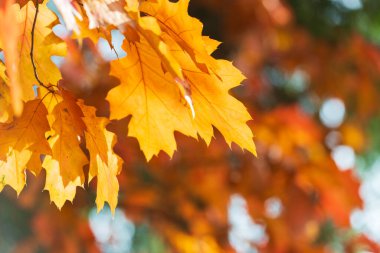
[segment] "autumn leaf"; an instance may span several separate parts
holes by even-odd
[[[177,147],[174,135],[176,131],[194,138],[201,137],[209,144],[214,134],[214,126],[220,131],[229,145],[233,142],[255,154],[252,132],[246,124],[251,118],[245,107],[229,94],[230,89],[240,85],[244,77],[230,62],[215,59],[210,55],[220,43],[202,35],[202,24],[187,14],[188,1],[173,3],[162,1],[148,1],[143,3],[137,0],[119,1],[84,1],[81,6],[71,1],[55,1],[68,29],[78,33],[67,35],[78,40],[68,38],[63,41],[55,35],[52,29],[58,19],[45,3],[22,2],[21,9],[16,5],[12,5],[18,13],[16,20],[21,32],[18,38],[17,53],[19,57],[18,68],[24,70],[17,73],[23,93],[22,100],[29,101],[39,97],[40,104],[48,111],[43,115],[48,121],[43,137],[44,149],[34,143],[15,149],[14,143],[1,149],[3,171],[8,171],[13,166],[17,168],[14,178],[22,178],[16,189],[20,191],[25,180],[21,173],[27,167],[36,176],[43,167],[46,171],[45,189],[49,191],[51,199],[60,209],[67,200],[73,201],[77,186],[83,187],[86,176],[83,167],[89,164],[88,180],[97,177],[97,205],[99,211],[107,201],[114,211],[116,207],[119,184],[116,178],[121,169],[121,159],[112,151],[119,136],[106,129],[113,119],[120,120],[132,115],[128,128],[128,135],[136,137],[148,161],[162,150],[172,156]],[[108,63],[102,60],[95,46],[101,37],[111,42],[110,29],[116,27],[125,35],[123,47],[127,53],[126,57],[111,62],[111,75],[108,75]],[[12,115],[6,111],[12,99],[8,95],[7,87],[0,86],[4,94],[0,104],[5,111],[2,121],[9,122]],[[70,51],[59,71],[51,59],[52,56],[63,56],[67,46]],[[9,82],[4,70],[1,76],[4,83]],[[110,108],[104,107],[106,92]],[[6,124],[14,124],[27,116],[24,116]],[[17,138],[15,133],[11,133],[9,138]],[[35,87],[39,87],[39,93],[34,91]],[[108,117],[98,117],[98,112],[103,115]],[[114,88],[118,79],[121,83]]]
[[[1,191],[5,185],[10,185],[19,194],[24,187],[25,183],[25,169],[33,153],[36,154],[50,154],[50,148],[45,137],[45,133],[50,129],[46,118],[47,116],[47,110],[41,100],[34,100],[25,104],[25,109],[20,118],[16,118],[13,122],[0,124],[0,175],[2,183],[0,187]]]
[[[88,203],[95,202],[98,212],[107,204],[116,217],[124,211],[135,226],[134,246],[143,237],[142,243],[164,252],[236,252],[242,246],[258,252],[321,252],[339,250],[343,252],[369,251],[368,242],[352,235],[352,210],[365,206],[359,192],[360,183],[355,170],[341,171],[335,152],[342,147],[353,150],[361,165],[373,168],[378,154],[374,151],[367,157],[361,157],[371,146],[378,147],[376,134],[368,136],[367,130],[377,133],[379,109],[377,88],[380,78],[380,52],[374,35],[371,42],[367,41],[350,22],[303,22],[303,7],[323,6],[324,10],[334,10],[341,18],[357,16],[367,17],[368,3],[363,0],[360,9],[350,10],[332,1],[323,4],[309,3],[299,9],[302,0],[276,1],[257,0],[211,1],[185,0],[3,0],[0,4],[0,46],[2,55],[0,65],[0,189],[4,191],[0,198],[7,201],[4,208],[0,205],[0,212],[19,206],[32,217],[30,234],[14,250],[21,253],[30,246],[30,251],[95,251],[101,246],[95,242],[96,232],[88,223],[97,219]],[[327,97],[336,97],[344,102],[345,117],[338,128],[325,127],[318,114],[319,107]],[[107,40],[118,59],[111,61],[102,58],[103,48],[102,39]],[[47,194],[40,194],[43,186],[59,209],[76,198],[75,204],[65,206],[60,212],[48,206]],[[112,43],[121,37],[126,55],[122,57]],[[55,35],[60,21],[67,27],[62,40]],[[204,34],[218,35],[227,43],[216,52],[220,43]],[[253,229],[261,232],[261,239],[254,239],[243,232]],[[207,23],[206,33],[200,20],[189,15],[189,6],[193,14],[202,16]],[[7,205],[14,194],[8,188],[14,188],[18,196],[17,205]],[[324,30],[326,25],[330,26],[332,37],[313,33]],[[259,158],[253,156],[256,152],[252,131],[256,136]],[[216,59],[213,55],[223,55],[235,61]],[[77,193],[78,187],[85,188],[92,194]],[[255,124],[247,124],[251,119],[250,111],[255,115]],[[53,62],[51,57],[65,55],[63,59]],[[107,242],[117,243],[119,238],[113,236]],[[346,35],[343,40],[335,36],[335,32]],[[18,101],[25,108],[22,113],[17,107]],[[58,20],[52,1],[60,14]],[[241,244],[232,242],[240,236]],[[118,36],[111,38],[116,29]],[[136,251],[153,251],[145,248]],[[5,230],[2,222],[0,233]]]
[[[129,135],[137,138],[148,160],[162,149],[171,156],[176,148],[174,136],[174,131],[178,131],[186,135],[196,138],[197,131],[209,144],[213,135],[213,125],[221,131],[228,143],[234,142],[253,153],[256,153],[252,140],[252,134],[246,123],[250,117],[243,105],[235,99],[228,93],[229,89],[237,85],[243,80],[243,76],[229,63],[222,61],[217,62],[222,70],[219,74],[223,79],[219,79],[216,75],[204,73],[198,69],[185,53],[173,50],[173,55],[178,54],[178,59],[182,61],[185,75],[191,85],[196,118],[194,120],[188,108],[182,100],[176,84],[171,75],[162,71],[160,58],[145,40],[141,38],[141,42],[131,43],[125,42],[123,48],[127,52],[128,57],[111,63],[111,74],[121,80],[121,85],[114,88],[110,91],[107,98],[110,103],[111,118],[120,119],[127,116],[133,115],[129,126]],[[222,80],[228,82],[228,86],[224,84]]]
[[[97,177],[97,194],[96,203],[98,207],[98,212],[102,209],[106,200],[109,204],[112,212],[114,213],[116,207],[119,188],[119,184],[116,176],[121,172],[121,160],[113,151],[113,147],[116,141],[116,135],[106,129],[106,126],[109,122],[108,118],[96,117],[95,108],[90,106],[86,106],[82,101],[79,105],[83,112],[83,120],[86,126],[85,134],[86,142],[86,146],[89,151],[90,156],[89,175],[89,182],[95,177]]]
[[[49,123],[51,126],[51,130],[49,133],[49,143],[52,149],[52,159],[58,162],[61,177],[65,186],[71,181],[75,181],[79,178],[82,183],[84,182],[83,166],[88,162],[86,157],[80,147],[80,140],[84,134],[85,126],[81,118],[83,115],[81,110],[75,102],[74,98],[62,91],[63,95],[62,97],[56,96],[48,108],[51,112],[48,116]],[[48,167],[44,167],[48,174],[51,168]]]
[[[174,131],[178,131],[186,135],[196,138],[198,133],[209,144],[213,135],[213,126],[220,130],[228,143],[234,142],[255,154],[255,149],[252,139],[252,133],[246,124],[251,118],[242,104],[228,94],[229,89],[237,86],[245,77],[228,62],[214,59],[209,55],[216,47],[217,43],[201,35],[202,27],[186,14],[190,22],[195,23],[188,37],[174,39],[173,35],[185,34],[187,30],[178,31],[178,24],[166,22],[161,27],[153,17],[144,17],[139,19],[139,25],[140,41],[124,41],[123,48],[127,53],[127,58],[111,62],[111,74],[120,79],[121,85],[114,88],[109,92],[107,98],[110,103],[111,119],[120,119],[132,114],[131,121],[129,125],[129,135],[137,138],[148,160],[162,150],[171,156],[176,148],[174,136]],[[164,4],[161,0],[160,13],[172,13],[173,3],[176,10],[182,10],[188,7],[185,1]],[[189,40],[193,37],[199,41],[197,48],[190,48],[185,40]],[[148,2],[141,8],[149,14],[149,7],[156,7],[153,3]],[[201,60],[191,57],[199,51],[203,52]],[[186,87],[179,88],[178,79],[182,81]],[[190,97],[191,93],[191,101],[182,101],[186,96]],[[189,113],[194,105],[194,116]]]
[[[49,137],[49,144],[52,150],[51,154],[46,156],[43,162],[42,166],[46,171],[46,180],[45,189],[49,191],[51,200],[61,209],[66,199],[72,201],[75,195],[77,185],[83,187],[84,181],[83,165],[87,165],[88,161],[80,146],[80,140],[84,134],[85,126],[81,118],[83,115],[81,110],[72,96],[61,90],[59,95],[52,94],[46,97],[44,101],[49,112],[48,119],[51,129],[47,134]]]
[[[49,192],[50,200],[55,203],[60,210],[67,200],[72,202],[75,196],[77,186],[83,187],[83,181],[79,176],[65,184],[64,182],[64,178],[62,177],[60,161],[55,159],[51,156],[47,155],[44,160],[42,165],[46,172],[46,180],[44,189]],[[49,141],[50,145],[55,145],[58,138],[56,138]]]
[[[176,148],[173,131],[177,130],[185,134],[195,137],[195,129],[183,123],[183,119],[188,118],[186,122],[191,122],[192,118],[187,107],[180,101],[181,97],[177,87],[170,75],[165,75],[161,69],[161,62],[154,51],[143,38],[140,43],[129,44],[125,42],[123,48],[127,53],[128,57],[111,63],[111,75],[113,75],[121,80],[122,84],[110,90],[107,99],[110,103],[111,118],[120,119],[132,114],[133,117],[129,125],[129,135],[134,136],[138,139],[142,149],[149,160],[155,154],[162,150],[171,155]]]

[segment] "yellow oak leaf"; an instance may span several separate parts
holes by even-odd
[[[61,209],[67,199],[72,202],[75,196],[76,192],[76,187],[78,186],[83,187],[83,183],[81,178],[79,177],[71,181],[64,185],[64,180],[61,171],[62,171],[62,167],[59,161],[53,158],[53,157],[49,155],[45,157],[42,165],[46,172],[46,181],[44,189],[49,192],[50,200],[55,203],[58,208]],[[54,146],[59,137],[57,136],[48,141]]]
[[[123,48],[127,53],[127,57],[111,62],[111,74],[120,79],[121,85],[114,88],[108,93],[107,99],[110,103],[111,119],[120,119],[132,114],[129,126],[129,135],[137,138],[141,148],[148,159],[162,150],[171,156],[176,148],[174,132],[178,131],[186,135],[194,137],[198,135],[210,143],[213,134],[213,125],[224,135],[229,146],[233,142],[256,155],[252,132],[246,124],[251,118],[245,107],[229,94],[229,90],[239,85],[244,77],[230,62],[215,59],[210,55],[220,43],[202,35],[202,24],[196,19],[189,16],[187,12],[189,0],[180,0],[175,3],[163,0],[141,2],[140,11],[148,16],[137,18],[137,29],[140,39],[124,41]],[[184,98],[189,106],[185,106]],[[189,108],[193,114],[189,116]]]
[[[39,13],[35,28],[34,37],[34,59],[36,67],[36,71],[40,80],[46,85],[56,85],[61,78],[61,75],[56,65],[52,62],[51,57],[54,56],[64,56],[66,49],[65,43],[53,33],[52,29],[53,25],[57,22],[57,18],[53,12],[46,7],[46,0],[45,3],[39,5]],[[38,85],[38,81],[36,80],[30,56],[32,36],[31,35],[36,9],[32,1],[29,1],[19,12],[17,18],[20,28],[21,33],[19,38],[18,53],[20,55],[20,59],[18,69],[23,70],[19,72],[19,80],[21,84],[23,92],[23,100],[26,101],[33,99],[36,97],[33,87],[34,85]],[[41,95],[44,95],[45,91],[41,90]]]
[[[80,146],[82,136],[83,138],[85,126],[82,120],[82,112],[75,100],[70,94],[60,89],[59,93],[50,95],[45,98],[44,102],[47,106],[49,112],[48,119],[52,130],[48,132],[49,138],[49,144],[52,150],[51,155],[47,155],[43,161],[42,166],[46,172],[46,177],[45,190],[49,191],[51,201],[54,202],[59,209],[63,206],[66,200],[73,201],[76,191],[77,186],[83,187],[84,183],[84,178],[83,167],[88,161]]]
[[[109,121],[107,118],[100,117],[96,117],[96,109],[93,107],[84,105],[82,101],[79,103],[84,115],[83,120],[86,126],[85,134],[86,146],[90,155],[89,180],[90,181],[97,175],[97,194],[96,201],[98,212],[103,208],[105,202],[109,203],[112,212],[114,213],[117,203],[119,184],[116,176],[120,173],[121,167],[121,159],[112,151],[116,140],[116,136],[105,128]]]
[[[76,193],[76,186],[83,187],[85,178],[83,168],[88,162],[87,158],[80,146],[81,140],[84,136],[85,125],[82,120],[83,115],[81,110],[77,104],[75,99],[66,91],[60,89],[54,94],[48,94],[43,101],[46,106],[49,113],[47,117],[52,129],[45,135],[49,137],[49,142],[52,152],[44,158],[42,165],[46,172],[46,177],[45,190],[49,191],[51,201],[54,202],[59,209],[63,206],[66,200],[73,201]],[[30,165],[32,169],[38,167],[38,161],[34,161]],[[38,170],[33,172],[38,175]]]
[[[216,61],[218,71],[217,75],[206,73],[200,70],[189,55],[181,49],[175,41],[169,39],[171,52],[180,64],[185,77],[191,85],[192,94],[196,115],[195,119],[192,118],[187,107],[182,101],[175,82],[169,73],[165,73],[160,67],[162,63],[156,52],[143,37],[139,42],[130,43],[125,41],[123,48],[127,53],[127,57],[111,62],[111,74],[120,79],[121,85],[114,88],[108,93],[107,99],[110,103],[111,119],[120,119],[132,114],[129,126],[129,135],[137,138],[141,148],[148,160],[162,150],[171,156],[176,148],[174,136],[174,131],[178,131],[186,135],[196,138],[198,133],[208,144],[212,139],[214,126],[222,133],[229,144],[233,142],[255,154],[252,132],[246,124],[251,118],[245,107],[228,93],[230,89],[240,84],[244,77],[231,63],[222,60]]]
[[[52,173],[56,173],[56,162],[58,162],[58,169],[63,181],[64,187],[73,182],[77,182],[79,177],[81,184],[83,184],[84,180],[83,166],[87,164],[88,162],[87,158],[80,147],[80,138],[83,137],[85,126],[81,118],[83,115],[80,109],[73,98],[64,93],[63,97],[59,97],[56,95],[58,102],[54,104],[52,112],[47,116],[51,127],[49,143],[52,150],[51,160],[57,161],[48,163],[51,167],[45,167],[46,164],[44,160],[43,167],[45,168],[47,175],[52,169]]]
[[[0,160],[0,191],[2,191],[5,185],[10,185],[19,195],[25,185],[26,181],[25,171],[26,166],[32,154],[32,152],[26,149],[19,151],[11,148],[10,147],[5,160],[6,161]]]
[[[112,212],[114,214],[117,205],[118,199],[119,184],[116,176],[120,173],[121,169],[121,159],[114,153],[112,149],[116,141],[116,138],[114,134],[108,131],[104,131],[108,147],[107,155],[108,160],[107,163],[103,161],[99,155],[96,156],[97,167],[98,169],[97,180],[97,194],[96,201],[98,213],[102,209],[106,200],[109,204]]]
[[[18,192],[19,194],[25,185],[25,169],[33,153],[40,154],[50,154],[50,148],[45,137],[45,133],[50,129],[46,118],[47,116],[47,110],[41,100],[34,100],[26,103],[25,108],[20,118],[15,118],[15,120],[10,123],[6,123],[0,124],[0,172],[3,184],[8,184]]]
[[[127,52],[127,57],[111,62],[111,70],[110,74],[120,79],[121,85],[117,86],[109,91],[107,98],[110,104],[111,119],[121,119],[129,115],[132,115],[128,130],[130,136],[134,136],[138,139],[140,146],[148,160],[162,150],[171,156],[176,148],[176,144],[173,131],[177,131],[196,138],[196,130],[193,124],[192,117],[186,105],[181,102],[181,95],[172,77],[169,73],[164,73],[161,67],[161,61],[155,51],[145,39],[141,38],[140,42],[129,43],[125,41],[122,48]]]

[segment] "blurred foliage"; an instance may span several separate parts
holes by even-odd
[[[191,0],[190,13],[201,19],[205,27],[205,34],[224,42],[215,55],[231,58],[247,77],[243,85],[233,90],[233,94],[245,103],[254,119],[252,126],[259,155],[257,159],[233,146],[230,150],[218,132],[210,147],[178,134],[178,150],[172,159],[162,154],[147,164],[134,138],[122,138],[119,143],[128,143],[129,150],[117,150],[126,162],[125,168],[119,178],[121,188],[119,207],[136,224],[132,252],[181,252],[192,253],[235,252],[229,241],[229,207],[231,195],[238,193],[247,200],[247,210],[253,220],[264,226],[269,240],[258,243],[250,242],[251,249],[261,252],[360,252],[364,250],[379,252],[379,246],[360,233],[352,230],[350,223],[351,210],[362,207],[362,200],[359,194],[360,181],[356,173],[363,175],[378,157],[380,145],[380,84],[380,14],[380,2],[376,0],[363,0],[360,9],[347,9],[337,1],[319,0],[236,0],[232,1],[214,0]],[[80,193],[72,204],[66,204],[61,213],[49,204],[46,194],[40,194],[41,179],[32,178],[28,186],[18,199],[10,189],[0,196],[0,252],[99,252],[99,248],[88,224],[87,216],[94,197]],[[330,129],[321,123],[318,112],[325,98],[336,97],[345,102],[346,114],[344,122],[336,128]],[[340,170],[330,155],[337,145],[348,145],[360,156],[358,166],[347,171]],[[270,217],[265,201],[274,196],[280,199],[284,210],[277,217]],[[331,145],[326,143],[326,137],[335,130],[336,136]],[[87,190],[95,190],[93,182]]]
[[[343,38],[347,38],[352,32],[360,32],[368,39],[373,42],[379,44],[380,40],[379,34],[380,28],[380,19],[377,11],[380,7],[380,3],[377,1],[369,0],[359,1],[361,4],[360,8],[356,9],[347,8],[341,1],[325,0],[314,0],[310,1],[294,0],[290,0],[289,4],[294,11],[295,16],[298,23],[308,29],[311,33],[324,39],[329,39],[338,42]]]

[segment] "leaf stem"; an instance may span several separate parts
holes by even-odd
[[[35,29],[37,21],[39,10],[39,0],[35,0],[35,5],[36,7],[35,14],[32,26],[31,33],[31,43],[30,56],[33,68],[34,74],[35,77],[39,85],[43,87],[49,91],[51,93],[53,93],[55,91],[51,90],[52,84],[51,86],[47,86],[40,80],[38,75],[37,70],[34,59],[34,45]]]

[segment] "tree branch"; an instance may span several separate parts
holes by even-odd
[[[31,43],[30,56],[33,68],[34,74],[35,77],[39,85],[45,88],[50,92],[54,92],[50,89],[51,87],[52,86],[47,86],[40,80],[38,75],[36,66],[34,60],[34,41],[35,29],[37,21],[39,10],[39,1],[37,0],[35,0],[35,5],[36,7],[35,14],[32,26],[31,33]]]

